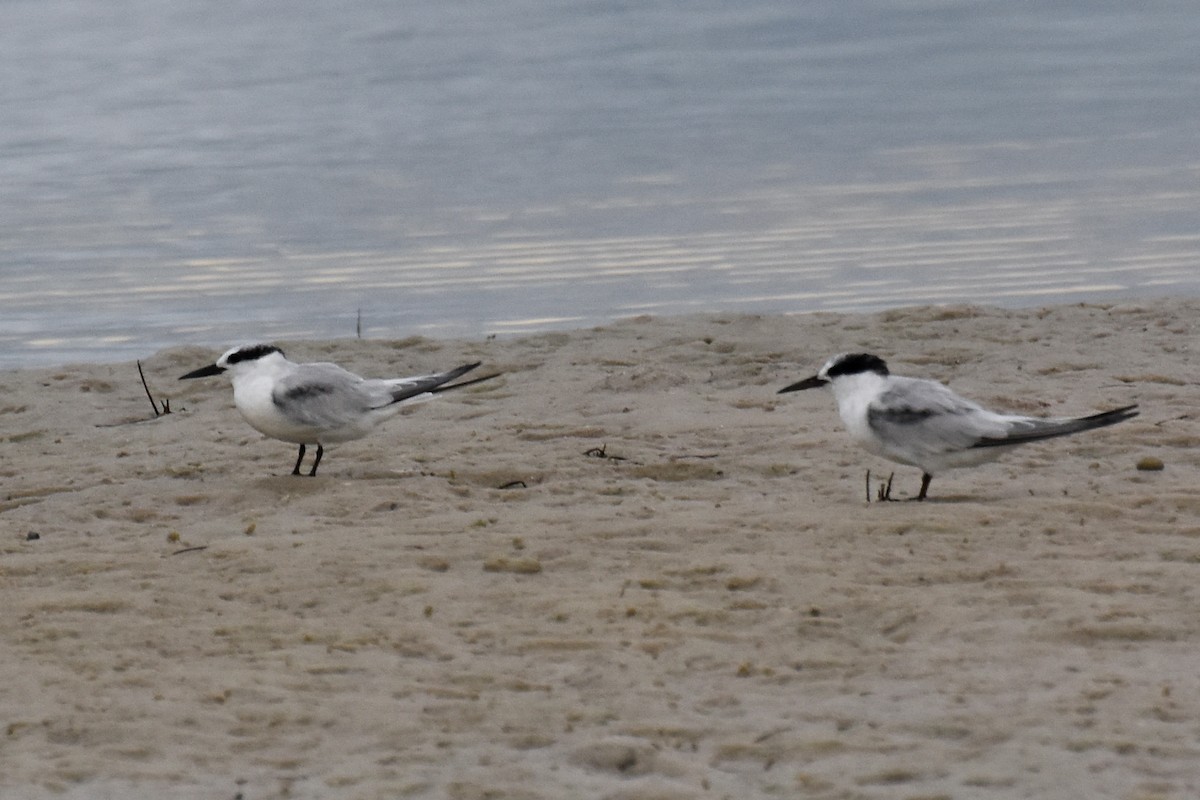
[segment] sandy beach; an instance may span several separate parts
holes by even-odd
[[[869,315],[641,317],[591,329],[474,341],[413,339],[278,343],[295,361],[330,360],[375,378],[432,372],[478,359],[503,377],[414,407],[365,439],[328,448],[317,478],[291,477],[295,447],[261,437],[237,415],[227,380],[177,381],[219,354],[199,347],[166,350],[142,359],[150,390],[173,411],[155,419],[133,363],[0,372],[0,592],[0,688],[6,727],[0,743],[0,796],[22,800],[364,798],[681,800],[685,798],[1194,798],[1200,795],[1200,401],[1196,380],[1200,300],[1171,300],[1010,311],[972,307],[914,308]],[[926,503],[867,503],[865,477],[894,473],[897,496],[915,494],[921,473],[863,453],[844,434],[829,392],[775,393],[843,350],[879,353],[897,373],[934,378],[993,408],[1042,415],[1080,415],[1137,402],[1142,416],[1111,428],[1028,446],[991,465],[937,477]]]

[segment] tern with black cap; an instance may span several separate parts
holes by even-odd
[[[1136,404],[1079,418],[1042,418],[993,412],[960,396],[941,383],[929,380],[892,375],[883,359],[865,352],[833,355],[816,375],[784,387],[779,394],[827,386],[832,388],[842,422],[853,439],[867,451],[899,463],[922,469],[922,481],[917,500],[925,500],[932,477],[946,470],[978,465],[992,460],[1015,446],[1116,424],[1138,415]]]
[[[232,380],[235,406],[251,426],[268,437],[300,445],[292,475],[299,475],[307,445],[316,445],[317,451],[308,476],[315,476],[325,445],[362,438],[382,422],[398,413],[403,405],[494,378],[495,374],[456,383],[451,382],[478,367],[480,362],[470,363],[442,373],[393,379],[366,379],[331,363],[295,363],[287,359],[279,348],[268,344],[233,347],[210,365],[185,374],[179,380],[207,377],[229,372]]]

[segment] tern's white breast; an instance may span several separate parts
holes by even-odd
[[[246,421],[255,429],[269,437],[294,443],[315,444],[321,440],[321,431],[310,426],[296,423],[281,413],[273,398],[273,392],[278,377],[273,370],[258,370],[234,376],[233,383],[235,405]]]
[[[855,442],[870,452],[890,458],[895,458],[870,426],[868,415],[869,406],[886,387],[885,378],[874,373],[864,373],[841,377],[835,380],[832,386],[841,419],[846,430]]]

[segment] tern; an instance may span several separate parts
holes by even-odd
[[[899,463],[922,469],[922,482],[916,500],[925,500],[932,477],[946,470],[983,464],[1018,445],[1112,425],[1135,417],[1138,413],[1136,404],[1077,418],[1043,418],[996,413],[960,396],[936,381],[891,375],[884,360],[868,353],[837,354],[828,360],[816,375],[784,387],[779,394],[831,385],[844,426],[852,438],[867,451]]]
[[[180,381],[231,373],[235,406],[251,427],[268,437],[299,445],[299,453],[292,474],[299,476],[307,445],[316,445],[316,454],[308,475],[315,476],[326,444],[362,438],[381,422],[395,415],[406,402],[418,401],[449,390],[461,388],[494,378],[496,374],[457,383],[450,383],[479,366],[481,362],[466,364],[442,373],[393,379],[365,379],[333,363],[295,363],[287,359],[280,348],[266,344],[233,347],[210,365],[180,376]]]

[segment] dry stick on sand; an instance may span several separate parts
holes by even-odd
[[[207,549],[208,545],[202,545],[200,546],[194,546],[181,549],[170,553],[171,556],[187,553],[201,551]]]
[[[889,477],[886,482],[880,481],[876,497],[878,502],[892,501],[891,492],[894,472],[889,475]],[[866,500],[868,504],[872,502],[871,485],[871,473],[868,468],[865,478]]]
[[[136,363],[143,387],[149,400],[150,400],[155,417],[161,416],[158,406],[153,397],[149,389],[142,367],[139,359]],[[170,414],[169,399],[162,401],[162,408],[161,415]]]
[[[588,450],[583,453],[584,456],[605,459],[614,463],[629,460],[625,457],[616,455],[607,455],[607,443],[599,447],[595,447]]]
[[[885,484],[881,480],[878,490],[877,498],[879,502],[892,501],[891,493],[894,476],[894,472],[891,472]]]

